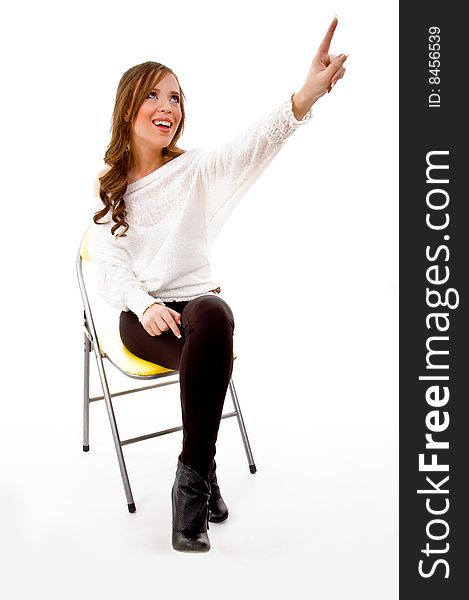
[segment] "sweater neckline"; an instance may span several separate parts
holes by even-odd
[[[174,167],[173,163],[179,164],[181,158],[191,153],[193,150],[189,150],[178,156],[172,159],[166,163],[159,167],[154,171],[132,183],[128,184],[126,190],[126,194],[129,194],[151,183],[156,180],[163,175],[169,170],[172,170]]]

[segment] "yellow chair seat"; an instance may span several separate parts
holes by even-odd
[[[146,377],[156,376],[175,371],[158,365],[140,358],[128,351],[122,343],[118,328],[112,326],[101,330],[98,335],[100,344],[100,350],[113,364],[126,373],[133,376]]]
[[[175,371],[145,360],[138,357],[125,348],[121,340],[118,328],[111,326],[101,330],[99,334],[100,349],[102,354],[106,356],[114,365],[122,371],[132,376],[143,377],[152,377]],[[236,359],[235,351],[232,358]]]

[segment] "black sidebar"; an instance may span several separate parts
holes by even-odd
[[[461,3],[431,0],[423,3],[400,3],[400,338],[400,599],[405,600],[458,600],[469,597],[469,416],[468,286],[469,236],[468,99],[468,25],[461,13]]]

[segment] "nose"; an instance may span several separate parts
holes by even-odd
[[[171,112],[171,109],[169,101],[164,99],[161,99],[160,101],[159,108],[159,112]]]

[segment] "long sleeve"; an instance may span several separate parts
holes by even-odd
[[[228,142],[213,150],[206,151],[201,161],[201,174],[210,184],[210,193],[208,198],[207,215],[207,225],[210,242],[213,242],[222,226],[247,189],[253,184],[278,153],[284,143],[297,128],[311,119],[312,115],[311,109],[301,121],[296,119],[292,110],[292,101],[289,99],[264,117],[251,125],[248,129]]]
[[[119,246],[119,242],[111,234],[111,223],[106,223],[102,225],[93,224],[91,229],[90,246],[90,252],[91,260],[95,268],[97,290],[101,297],[113,307],[123,311],[131,310],[141,319],[146,308],[157,302],[163,303],[163,301],[150,295],[144,282],[140,281],[132,270],[127,250]]]

